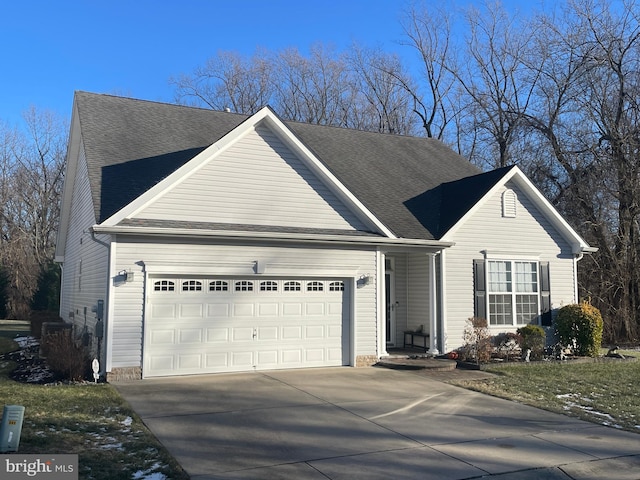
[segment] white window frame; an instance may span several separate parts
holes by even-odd
[[[492,258],[485,261],[486,288],[486,307],[489,327],[518,327],[533,323],[541,316],[541,304],[540,265],[537,259]],[[509,317],[502,323],[497,323],[500,313],[495,311],[495,299],[498,296],[508,297],[508,302],[501,303],[510,310]],[[524,296],[535,297],[535,311],[528,313],[526,321],[518,321],[522,314],[519,308],[525,305],[533,305],[529,302],[525,303],[519,302]],[[503,278],[492,277],[492,265],[502,264],[510,266],[504,272]],[[518,282],[517,275],[531,275],[535,277],[535,282]],[[526,272],[517,272],[517,264],[526,264],[533,265],[533,269]],[[531,291],[524,289],[519,291],[518,286],[528,284],[532,287]],[[506,288],[495,288],[501,284]],[[498,274],[494,268],[493,273]]]

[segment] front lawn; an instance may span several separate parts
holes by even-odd
[[[148,430],[142,422],[111,385],[88,383],[41,385],[15,382],[8,377],[16,364],[0,359],[0,398],[5,405],[10,404],[22,405],[26,408],[18,454],[79,454],[79,477],[83,479],[154,479],[188,479],[189,477]],[[0,334],[0,354],[16,349],[16,344]]]
[[[591,422],[640,433],[640,361],[614,361],[603,363],[587,363],[571,364],[571,362],[557,363],[536,362],[529,364],[508,364],[487,368],[486,371],[496,374],[496,377],[477,381],[456,382],[461,386],[484,393],[519,402],[543,409],[578,417]]]

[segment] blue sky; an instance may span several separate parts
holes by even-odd
[[[93,0],[7,0],[0,7],[0,56],[2,63],[0,74],[0,120],[13,125],[19,123],[23,112],[31,106],[51,110],[69,118],[74,90],[115,94],[160,101],[173,102],[174,87],[169,83],[169,77],[191,72],[219,50],[233,50],[249,56],[258,46],[274,51],[287,47],[297,47],[303,52],[318,41],[342,49],[355,41],[368,46],[379,46],[388,51],[407,51],[397,43],[402,39],[400,18],[407,4],[404,0]]]

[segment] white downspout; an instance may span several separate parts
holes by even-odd
[[[114,327],[113,323],[114,315],[114,284],[113,280],[116,269],[116,253],[117,243],[115,239],[110,242],[108,268],[107,278],[109,279],[107,289],[107,297],[105,301],[106,306],[105,311],[105,318],[103,319],[105,332],[103,337],[105,356],[105,361],[104,372],[107,373],[111,372],[113,360],[113,335]]]
[[[578,280],[578,274],[577,270],[578,266],[578,262],[583,258],[584,254],[582,252],[575,255],[574,256],[573,268],[574,290],[574,303],[578,303],[579,301]]]

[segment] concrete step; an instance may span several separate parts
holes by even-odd
[[[441,359],[437,359],[432,357],[422,356],[413,356],[409,357],[405,356],[390,356],[382,358],[376,365],[382,367],[395,369],[416,370],[445,371],[456,370],[457,363],[455,360]]]

